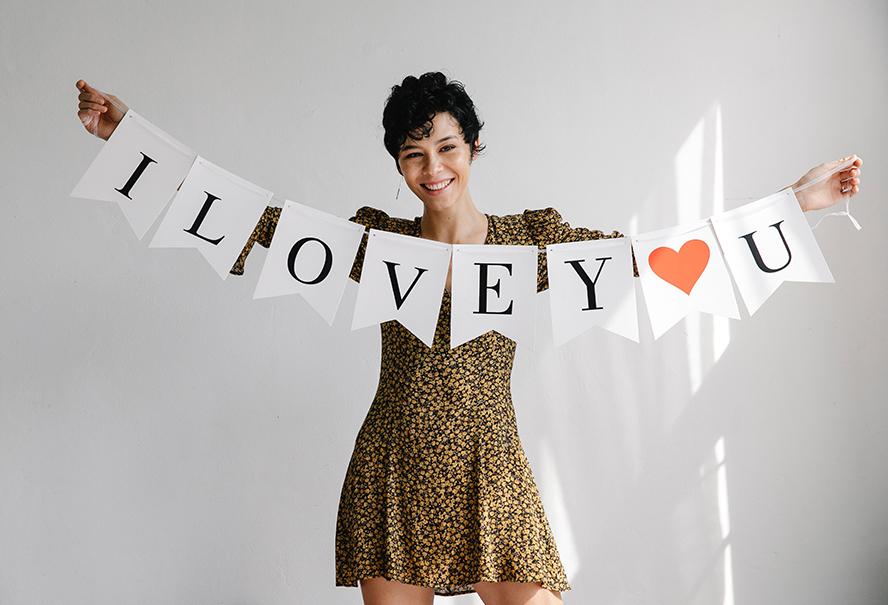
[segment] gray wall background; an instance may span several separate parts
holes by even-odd
[[[522,436],[574,588],[564,601],[577,604],[874,604],[888,601],[888,380],[886,370],[886,108],[888,104],[888,5],[883,0],[624,3],[343,2],[33,2],[6,0],[0,6],[3,120],[0,124],[0,235],[5,255],[0,316],[0,604],[226,604],[359,603],[359,591],[333,587],[333,537],[339,490],[355,436],[376,386],[378,330],[349,331],[356,289],[351,285],[332,329],[298,297],[251,301],[266,250],[254,251],[245,277],[220,281],[194,250],[151,249],[135,239],[115,205],[67,198],[102,145],[85,133],[75,115],[77,78],[120,96],[138,112],[212,161],[278,194],[346,218],[365,203],[411,218],[421,206],[403,187],[397,201],[398,175],[382,146],[381,109],[389,87],[406,75],[440,68],[466,83],[483,116],[488,153],[474,165],[472,194],[482,211],[501,214],[555,205],[572,224],[636,234],[711,215],[722,206],[731,208],[776,191],[820,162],[855,153],[866,159],[864,190],[851,205],[864,230],[857,233],[846,219],[830,219],[815,232],[837,284],[784,284],[754,317],[732,322],[695,314],[654,342],[643,306],[640,345],[597,330],[554,350],[545,295],[541,298],[536,351],[520,350],[512,385]]]

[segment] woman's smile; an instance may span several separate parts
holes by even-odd
[[[423,187],[432,192],[437,193],[443,190],[454,180],[452,178],[446,180],[433,183],[427,183],[423,184]]]

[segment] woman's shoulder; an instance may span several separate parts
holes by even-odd
[[[552,239],[546,234],[554,234],[563,222],[560,213],[553,208],[544,208],[546,209],[526,210],[522,213],[499,216],[490,215],[489,219],[493,224],[494,230],[500,237],[496,238],[526,245],[539,244],[541,240]]]
[[[526,210],[522,213],[491,218],[497,230],[501,235],[503,240],[514,240],[518,243],[527,244],[534,244],[543,247],[549,244],[617,237],[623,237],[620,233],[615,231],[608,235],[599,230],[593,230],[581,227],[575,229],[568,223],[564,221],[561,215],[556,209],[550,207],[536,210]]]
[[[407,219],[392,217],[384,211],[368,206],[364,206],[358,210],[350,220],[369,228],[402,234],[406,234],[410,235],[414,234],[416,223],[416,219]]]

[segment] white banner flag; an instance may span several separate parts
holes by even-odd
[[[655,338],[659,337],[684,317],[692,310],[739,319],[739,313],[730,277],[709,220],[692,226],[681,226],[648,233],[632,237],[639,275]]]
[[[784,281],[834,283],[832,275],[791,188],[712,218],[712,223],[732,274],[749,313],[753,314]]]
[[[254,294],[254,299],[293,294],[299,294],[332,326],[353,262],[364,232],[363,226],[312,208],[287,200],[284,204],[265,263]]]
[[[561,345],[592,327],[597,326],[638,342],[638,327],[632,257],[631,241],[626,237],[549,245],[547,249],[547,261],[554,343],[556,347]]]
[[[447,244],[383,231],[371,230],[363,264],[352,328],[353,330],[391,320],[397,320],[428,346],[432,346],[452,251],[452,247]]]
[[[536,303],[538,248],[531,246],[495,245],[454,245],[452,277],[451,347],[454,348],[493,329],[532,350],[534,345]]]
[[[225,279],[271,199],[273,193],[248,182],[198,156],[164,217],[149,247],[197,248],[219,275]]]
[[[194,152],[130,110],[125,115],[90,167],[71,193],[72,197],[117,202],[138,239],[142,238],[166,206],[189,171],[196,156]]]

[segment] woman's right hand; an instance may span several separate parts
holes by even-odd
[[[109,138],[116,128],[128,109],[118,98],[112,95],[104,95],[90,86],[83,80],[79,80],[76,85],[80,93],[78,98],[79,102],[78,116],[88,132],[105,140]]]

